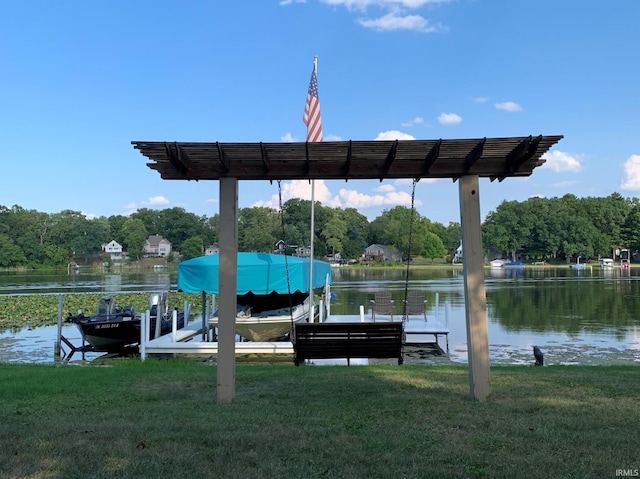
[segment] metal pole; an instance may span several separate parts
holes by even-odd
[[[54,344],[54,360],[60,360],[61,354],[61,347],[62,325],[63,303],[63,296],[59,294],[58,309],[57,338]]]

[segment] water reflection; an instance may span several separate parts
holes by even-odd
[[[533,359],[531,351],[533,344],[544,348],[548,364],[611,364],[640,362],[639,320],[640,300],[640,270],[622,271],[618,268],[603,270],[596,268],[573,270],[569,268],[524,268],[486,269],[485,275],[491,363],[531,364]],[[414,270],[409,273],[409,287],[425,290],[429,314],[439,316],[450,328],[450,356],[453,361],[467,362],[466,322],[462,270]],[[341,272],[333,287],[339,299],[332,303],[332,311],[341,314],[352,314],[356,305],[363,304],[367,308],[375,290],[383,287],[390,290],[400,313],[405,287],[405,273],[398,271],[370,272],[361,270]]]
[[[569,268],[526,268],[485,269],[490,353],[492,364],[533,364],[532,345],[538,345],[544,350],[546,364],[640,364],[640,269],[622,270],[618,268],[573,270]],[[424,290],[429,315],[436,316],[450,328],[450,359],[455,362],[467,362],[466,322],[463,273],[461,268],[410,269],[408,284],[405,270],[380,270],[335,268],[333,291],[338,297],[332,303],[332,312],[336,314],[357,314],[361,304],[368,310],[375,291],[386,288],[391,291],[397,314],[401,314],[405,287]],[[128,291],[156,292],[170,288],[175,290],[177,278],[165,272],[131,274],[51,276],[34,274],[20,274],[0,275],[0,294],[17,294],[75,292],[102,292],[113,293]],[[7,361],[7,354],[13,349],[23,362],[29,356],[38,362],[52,358],[56,328],[40,331],[30,332],[1,332],[0,337],[0,361]]]

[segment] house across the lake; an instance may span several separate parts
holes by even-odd
[[[147,256],[166,257],[170,254],[172,250],[170,242],[159,235],[151,235],[145,242],[143,249],[143,254]]]
[[[364,255],[364,261],[377,261],[381,262],[396,261],[398,262],[402,260],[401,255],[396,252],[391,248],[387,246],[378,244],[372,244],[366,248]]]
[[[213,243],[205,248],[205,253],[203,254],[208,255],[219,254],[219,247],[218,243]]]
[[[108,243],[102,245],[102,251],[110,255],[110,259],[113,261],[119,261],[124,259],[123,251],[123,247],[117,241],[113,240]]]

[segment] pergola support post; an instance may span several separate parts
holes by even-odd
[[[459,192],[462,238],[467,336],[470,399],[485,400],[491,394],[490,379],[490,369],[488,339],[488,330],[484,276],[484,262],[482,246],[480,214],[479,179],[478,175],[465,175],[459,179]]]
[[[237,294],[238,210],[238,179],[232,177],[220,178],[220,227],[219,250],[219,299],[217,389],[217,397],[218,403],[232,403],[235,398],[235,329]]]

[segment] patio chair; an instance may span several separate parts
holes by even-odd
[[[406,308],[406,312],[407,316],[412,315],[423,315],[425,321],[427,321],[426,308],[425,309],[426,302],[423,291],[418,290],[407,290]]]
[[[377,291],[374,296],[374,300],[371,300],[372,308],[372,320],[375,321],[376,319],[376,314],[386,315],[390,315],[390,320],[393,321],[393,302],[390,291],[383,290],[385,291]]]

